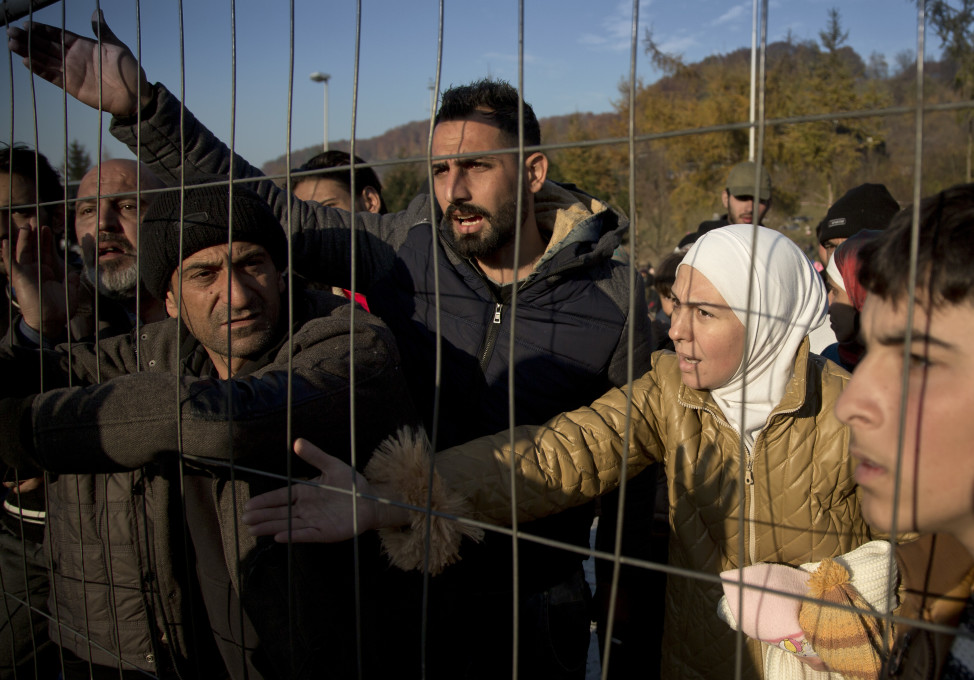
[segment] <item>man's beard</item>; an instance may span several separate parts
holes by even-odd
[[[128,300],[134,298],[139,282],[139,274],[136,261],[104,262],[99,261],[96,268],[95,253],[88,240],[82,244],[84,272],[86,277],[102,295],[117,300]],[[134,246],[123,236],[107,237],[109,241],[115,243],[118,248],[127,254],[134,255]],[[102,235],[102,242],[106,242],[106,237]]]
[[[467,203],[449,205],[443,217],[443,224],[456,251],[464,258],[485,259],[494,255],[513,241],[516,229],[516,199],[501,206],[496,213],[491,213],[481,206]],[[489,227],[472,234],[459,234],[455,231],[453,217],[457,212],[467,215],[480,215],[489,223]],[[522,215],[522,225],[526,217],[526,205]]]
[[[134,298],[139,281],[138,270],[134,263],[120,269],[110,269],[102,265],[98,269],[97,281],[95,274],[95,268],[86,262],[84,266],[84,272],[89,281],[94,284],[99,292],[107,297],[118,300],[128,300]]]

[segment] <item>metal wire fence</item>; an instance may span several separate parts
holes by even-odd
[[[13,653],[15,644],[23,645],[22,654],[42,651],[49,631],[55,644],[53,668],[33,659],[24,666],[9,669],[13,677],[84,677],[90,673],[98,677],[169,677],[174,669],[163,670],[154,650],[179,645],[200,632],[205,637],[210,627],[204,612],[212,603],[205,602],[190,585],[178,604],[194,612],[178,630],[159,623],[175,605],[169,598],[176,597],[162,588],[163,574],[190,583],[197,578],[198,566],[193,562],[205,552],[202,536],[176,529],[197,511],[200,483],[195,471],[201,468],[212,470],[205,483],[217,485],[205,492],[214,494],[230,507],[226,514],[229,526],[223,526],[208,539],[220,539],[226,544],[218,551],[227,568],[225,577],[237,593],[257,549],[239,522],[243,500],[237,496],[251,483],[264,491],[285,482],[299,488],[309,475],[297,473],[289,453],[295,433],[291,415],[296,406],[294,370],[295,332],[291,330],[284,343],[288,379],[276,386],[280,400],[286,403],[288,416],[276,434],[277,448],[265,455],[287,460],[284,470],[270,474],[250,457],[238,460],[239,451],[248,445],[234,434],[241,425],[231,416],[224,433],[214,441],[236,443],[226,451],[216,452],[206,442],[190,441],[194,435],[184,429],[187,414],[186,403],[192,400],[196,388],[192,381],[170,381],[165,392],[148,390],[142,397],[148,402],[166,403],[171,410],[170,421],[178,451],[171,452],[174,465],[146,466],[130,473],[110,470],[68,470],[75,475],[44,474],[49,504],[52,494],[74,515],[68,525],[84,527],[93,507],[110,515],[114,512],[105,499],[119,499],[119,489],[127,489],[130,500],[126,511],[134,509],[130,526],[124,528],[124,535],[117,535],[119,524],[109,521],[91,524],[105,530],[102,536],[58,532],[59,527],[49,522],[44,528],[48,545],[76,544],[77,550],[45,549],[10,535],[4,548],[8,556],[3,573],[4,609],[0,612],[8,621],[33,622],[29,630],[19,630],[8,636]],[[759,160],[766,157],[767,131],[772,128],[807,125],[824,121],[849,123],[858,119],[912,116],[915,122],[911,202],[914,207],[914,223],[918,222],[924,172],[925,117],[932,113],[966,111],[974,107],[970,101],[930,104],[924,94],[925,40],[925,3],[918,5],[914,104],[770,118],[767,113],[768,18],[773,9],[766,0],[753,2],[751,85],[748,89],[750,111],[733,122],[652,132],[640,132],[636,118],[639,106],[638,88],[642,85],[638,71],[643,8],[634,0],[630,9],[629,71],[620,109],[626,111],[625,133],[585,140],[554,140],[541,145],[531,144],[525,137],[523,108],[519,111],[520,129],[516,146],[493,151],[516,154],[519,162],[516,230],[521,230],[523,217],[525,160],[537,151],[553,154],[561,150],[625,148],[625,153],[629,224],[627,238],[630,250],[634,253],[645,234],[640,229],[645,204],[641,198],[640,170],[645,167],[637,161],[642,149],[667,140],[744,132],[748,134],[748,156]],[[551,545],[611,565],[609,587],[607,626],[603,640],[612,640],[617,604],[624,607],[626,594],[618,589],[622,566],[646,572],[712,583],[720,581],[716,573],[626,554],[622,540],[622,529],[632,518],[625,516],[627,485],[626,480],[627,457],[621,456],[621,483],[617,525],[611,550],[599,550],[527,534],[520,530],[517,508],[521,500],[515,491],[510,501],[511,527],[503,527],[464,516],[465,523],[501,537],[510,537],[513,584],[511,628],[507,636],[516,659],[523,639],[518,611],[524,604],[517,591],[530,586],[520,583],[519,557],[526,544]],[[417,404],[418,410],[432,413],[429,425],[432,450],[439,450],[442,409],[440,389],[444,373],[460,370],[450,362],[451,348],[445,347],[441,335],[441,295],[439,275],[443,252],[432,240],[429,258],[432,269],[430,298],[433,312],[427,320],[434,376],[425,380],[436,387],[432,393],[412,396],[431,402]],[[355,633],[351,638],[356,644],[350,675],[367,676],[372,649],[362,642],[367,633],[361,621],[369,621],[361,594],[373,585],[366,555],[379,552],[374,543],[355,539],[351,544],[352,581],[345,585],[353,595],[339,615],[321,612],[321,617],[344,619]],[[309,614],[302,605],[316,597],[301,590],[308,583],[294,574],[300,568],[290,544],[274,573],[282,585],[275,600],[269,597],[261,603],[262,611],[288,632],[284,637],[292,645],[301,634],[300,626]],[[435,157],[433,141],[434,122],[431,113],[425,153],[402,158],[374,158],[354,166],[385,170],[420,162],[426,167],[426,178],[430,186],[436,186],[436,169],[448,161],[460,163],[483,156],[483,151]],[[42,372],[37,379],[38,389],[69,388],[72,382],[93,374],[95,383],[101,382],[102,362],[113,360],[95,352],[93,366],[73,367],[74,357],[81,355],[71,346],[75,339],[70,337],[65,356],[67,369],[55,364],[39,363]],[[250,672],[256,641],[243,606],[227,604],[226,625],[232,630],[216,631],[215,636],[243,640],[238,646],[236,660],[226,662],[240,678]],[[424,576],[420,584],[412,583],[422,604],[409,625],[420,631],[418,673],[423,676],[432,657],[442,651],[427,627],[432,609],[438,605],[430,594],[432,577]],[[267,179],[280,184],[288,193],[302,174],[289,171],[267,177],[258,173],[231,154],[224,172],[230,179],[231,192],[238,187],[249,187],[268,195]],[[40,171],[35,171],[35,199],[19,206],[11,199],[6,219],[12,221],[19,211],[42,211],[58,216],[63,226],[71,223],[78,200],[69,188],[54,200],[40,197]],[[239,89],[260,86],[236,71],[236,8],[231,2],[231,80],[229,137],[225,140],[231,153],[238,150],[235,117]],[[347,446],[353,467],[372,452],[363,448],[359,423],[370,420],[357,397],[335,408],[348,415]],[[350,150],[352,158],[357,154],[356,126],[359,96],[362,3],[348,3],[355,6],[355,34],[352,75]],[[286,167],[291,167],[291,122],[293,114],[295,15],[293,3],[288,6],[291,44],[286,69],[274,76],[287,81],[287,132],[283,150]],[[504,405],[509,423],[518,422],[517,357],[520,327],[517,320],[510,325],[508,365],[514,367],[506,373],[506,386],[509,398]],[[439,0],[436,40],[435,76],[431,83],[432,98],[438,102],[443,88],[443,53],[445,0]],[[516,76],[511,85],[524,92],[525,72],[532,67],[524,55],[525,0],[517,3],[518,54]],[[291,239],[305,228],[303,221],[312,219],[307,209],[278,197],[279,209]],[[127,630],[132,615],[118,609],[132,603],[130,588],[137,590],[137,598],[145,612],[151,612],[149,626],[159,626],[150,632]],[[343,256],[353,294],[357,290],[364,239],[348,238],[349,252]],[[197,181],[195,161],[170,164],[167,168],[178,192]],[[737,637],[735,668],[736,677],[749,677],[761,660],[750,657],[743,635]],[[632,420],[641,416],[633,411],[632,388],[628,385],[624,426],[620,435],[623,452],[639,446],[630,441],[634,431]],[[626,337],[618,338],[621,345],[630,348],[626,372],[629,385],[638,378],[632,349],[639,345],[635,324],[626,324]],[[11,142],[23,135],[13,129],[13,104],[15,100],[37,101],[36,89],[47,85],[31,79],[29,91],[14,91],[14,78],[11,74],[11,128],[8,135]],[[635,264],[628,269],[629,298],[625,315],[631,319],[645,311],[636,305],[641,296],[633,293],[641,283]],[[144,641],[155,637],[138,663],[119,655],[120,642],[134,638]],[[362,350],[349,334],[347,349],[347,381],[354,387],[358,381],[357,368]],[[67,161],[69,157],[67,123],[72,117],[75,104],[65,94],[61,104],[65,125],[62,175],[68,175]],[[158,532],[164,531],[156,513],[163,513],[172,525],[173,552],[160,552]],[[747,554],[744,499],[737,510],[739,543],[735,549],[739,555]],[[115,565],[123,564],[134,555],[144,570],[132,582],[132,574],[116,574]],[[139,2],[133,3],[136,20],[136,43],[130,46],[139,61],[142,33],[153,28],[141,25]],[[290,288],[285,308],[292,329],[301,303]],[[8,22],[32,15],[41,5],[19,9],[7,2]],[[71,576],[51,577],[66,567],[56,555],[66,556],[70,551],[78,559]],[[137,193],[137,213],[142,202],[154,200],[171,189],[143,189]],[[171,89],[178,99],[184,100],[184,75],[188,65],[180,61],[177,70],[181,77]],[[163,497],[151,497],[146,491],[160,476],[167,479],[168,486]],[[432,234],[440,220],[436,200],[428,201],[428,223]],[[67,256],[58,280],[68,282],[73,278],[77,264]],[[152,353],[141,344],[148,336],[140,331],[134,335],[134,357]],[[600,648],[604,677],[609,677],[612,644]],[[18,316],[17,304],[11,304],[6,314],[8,331],[14,334]],[[428,517],[424,526],[429,530],[439,513],[430,511],[431,496],[419,510]],[[514,295],[504,303],[511,318],[518,319],[519,296]],[[158,167],[158,149],[153,150],[149,159],[144,146],[140,146],[139,159]],[[200,658],[191,658],[190,673],[201,675],[209,671]],[[37,105],[33,104],[34,149],[40,147]],[[511,466],[507,483],[511,490],[520,488],[516,466]],[[182,21],[183,3],[179,3],[179,53],[183,53],[184,27]],[[191,139],[196,132],[179,123],[177,140]],[[94,194],[105,200],[124,196],[104,192],[99,179]],[[6,174],[8,198],[15,195],[14,174]],[[8,470],[8,480],[18,484],[25,480],[19,471]],[[97,295],[91,313],[96,320],[103,314]],[[513,428],[505,441],[512,449],[519,443]],[[885,620],[922,626],[915,621],[887,615]],[[31,519],[22,513],[18,521],[22,535]],[[430,542],[425,542],[422,562],[432,560]],[[81,612],[80,617],[65,618],[61,607]],[[351,324],[361,323],[362,310],[351,311]],[[236,397],[228,391],[224,396],[232,414]],[[515,663],[511,668],[511,677],[526,677]],[[109,566],[105,573],[88,573],[86,569],[96,570],[99,563]],[[328,678],[327,662],[323,662],[316,675]],[[356,173],[352,173],[351,196],[357,196]],[[900,410],[905,414],[908,389],[904,388]],[[67,25],[62,5],[62,27],[70,31],[77,28]],[[95,342],[105,340],[95,323]],[[10,584],[22,580],[29,584],[24,590]],[[742,461],[748,455],[742,440],[739,456]],[[133,129],[142,130],[141,109]],[[519,261],[519,237],[514,248],[514,261]],[[176,332],[182,335],[188,331],[180,320]],[[23,68],[11,58],[9,70]],[[43,347],[46,340],[43,329],[37,341]],[[143,300],[136,298],[135,310],[143,309]],[[99,200],[95,213],[108,210]],[[64,369],[68,383],[64,384],[58,376]],[[110,36],[98,35],[98,41],[110,42]],[[743,488],[744,465],[738,465]],[[98,91],[99,108],[103,108],[102,91]],[[104,147],[100,131],[96,148]],[[147,369],[141,365],[131,368],[135,372]],[[26,618],[16,616],[23,611],[30,612]],[[43,283],[44,274],[38,273],[38,283]],[[50,589],[50,597],[37,595]],[[289,258],[288,265],[293,269],[296,263]],[[38,230],[38,249],[43,247]],[[645,677],[656,677],[649,669]],[[319,650],[320,641],[310,645]],[[220,186],[220,180],[207,180]],[[180,267],[179,280],[185,276]]]

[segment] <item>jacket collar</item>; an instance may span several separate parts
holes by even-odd
[[[544,239],[548,241],[548,246],[532,272],[525,280],[531,279],[543,271],[570,263],[581,264],[593,259],[606,260],[613,256],[629,226],[628,217],[602,201],[587,194],[571,184],[561,184],[546,179],[541,190],[534,195],[536,221]],[[449,234],[450,226],[441,221],[438,226],[439,235],[452,261],[457,262],[464,261],[449,244],[453,241]]]
[[[806,336],[800,345],[794,360],[792,376],[787,385],[784,395],[781,400],[774,408],[769,415],[768,420],[780,413],[792,413],[797,411],[804,405],[807,394],[807,372],[810,349],[809,338]],[[722,414],[721,410],[712,397],[709,390],[695,390],[682,383],[678,395],[679,401],[690,408],[706,410],[716,414]]]

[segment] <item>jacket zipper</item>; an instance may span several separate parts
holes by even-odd
[[[492,321],[489,325],[479,360],[481,371],[485,373],[502,325],[502,314],[503,304],[495,301],[495,308]]]
[[[754,456],[752,450],[744,444],[745,460],[744,478],[745,488],[741,491],[745,494],[747,521],[744,529],[747,533],[748,564],[755,564],[756,538],[754,529],[755,517],[755,485],[753,475]],[[680,398],[679,403],[685,407],[693,408],[705,411],[715,418],[720,425],[728,428],[737,435],[739,442],[743,440],[743,435],[720,415],[706,406],[702,405],[691,405]]]
[[[475,273],[483,280],[494,299],[495,308],[492,320],[488,327],[479,357],[479,362],[482,373],[486,374],[488,364],[492,356],[496,341],[502,326],[502,314],[504,303],[498,300],[493,291],[492,284],[475,263],[466,258],[461,257],[451,245],[440,237],[440,242],[444,248],[450,250],[458,259],[465,260]],[[580,266],[578,262],[573,262],[537,277],[519,286],[512,292],[512,296],[518,295],[522,291],[538,282],[564,273]]]

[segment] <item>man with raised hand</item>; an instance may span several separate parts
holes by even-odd
[[[14,471],[2,465],[4,489],[0,489],[3,506],[0,516],[0,586],[4,592],[0,609],[0,677],[55,676],[58,670],[58,651],[47,635],[46,602],[49,591],[48,567],[43,548],[46,505],[43,478],[20,479]],[[32,318],[39,318],[36,268],[28,274],[14,264],[15,244],[35,246],[38,236],[42,237],[52,262],[48,273],[59,279],[51,288],[63,307],[64,287],[60,280],[64,269],[55,253],[54,241],[63,234],[63,210],[53,202],[64,200],[64,189],[59,176],[45,156],[23,145],[0,146],[0,255],[3,265],[0,277],[4,290],[0,295],[5,303],[0,311],[0,326],[4,331],[3,345],[15,341],[17,334],[7,332],[12,311],[15,329],[21,322],[20,312]]]

